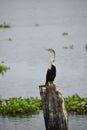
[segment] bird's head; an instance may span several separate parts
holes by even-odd
[[[51,48],[46,48],[45,50],[49,52],[53,52],[53,49]]]
[[[55,61],[55,53],[54,49],[50,48],[49,48],[45,49],[45,50],[51,53],[53,53],[54,57],[53,59],[52,57],[53,61]]]

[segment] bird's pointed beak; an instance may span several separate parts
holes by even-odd
[[[50,48],[46,48],[45,51],[50,51]]]

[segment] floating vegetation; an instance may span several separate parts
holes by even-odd
[[[74,45],[70,45],[69,48],[72,49],[74,48]]]
[[[42,104],[41,100],[37,97],[36,98],[34,97],[27,98],[17,97],[12,97],[14,98],[4,99],[0,98],[0,114],[5,115],[18,115],[22,114],[23,115],[27,114],[29,115],[33,114],[39,110],[41,110],[42,106]],[[87,98],[81,97],[77,94],[74,94],[74,95],[66,97],[67,98],[64,98],[65,107],[68,113],[72,113],[70,112],[77,114],[87,114]]]
[[[9,67],[5,65],[4,66],[4,62],[3,60],[0,64],[0,74],[4,75],[5,72],[9,69],[11,68]]]
[[[73,43],[72,45],[67,46],[63,46],[64,49],[73,49],[74,47]]]
[[[1,62],[2,64],[6,62],[4,61],[3,59]]]
[[[0,28],[11,28],[11,25],[10,24],[6,24],[5,22],[2,24],[0,24]]]
[[[62,34],[63,36],[67,36],[68,34],[68,32],[63,32]]]
[[[87,98],[81,97],[77,94],[73,94],[75,95],[69,96],[68,97],[64,99],[65,103],[65,107],[68,112],[72,112],[78,114],[87,114]]]
[[[11,39],[9,36],[8,41],[12,41],[12,37]]]
[[[85,46],[85,49],[87,49],[87,43]]]
[[[63,46],[64,49],[68,49],[68,46]]]
[[[14,98],[4,99],[0,98],[0,113],[4,115],[10,115],[25,114],[32,114],[41,109],[42,105],[41,101],[38,97],[34,98],[34,97],[27,98],[17,97],[12,97]]]

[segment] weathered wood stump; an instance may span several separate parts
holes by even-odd
[[[68,116],[64,106],[64,100],[60,89],[59,88],[58,86],[57,88],[55,84],[51,84],[50,86],[47,85],[43,85],[39,86],[41,99],[42,99],[43,111],[43,112],[45,123],[46,130],[68,130]]]

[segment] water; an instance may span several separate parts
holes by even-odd
[[[14,97],[19,96],[25,97],[32,96],[39,96],[39,91],[38,86],[45,83],[45,79],[46,71],[49,66],[49,60],[51,55],[44,51],[45,48],[50,47],[54,48],[56,51],[56,56],[57,76],[54,82],[61,87],[64,98],[65,97],[74,93],[78,93],[81,96],[87,97],[87,56],[87,51],[84,46],[87,44],[87,28],[86,30],[87,22],[87,0],[80,1],[82,0],[66,0],[68,1],[63,0],[59,1],[60,0],[43,0],[45,1],[39,0],[14,0],[16,1],[8,0],[9,1],[4,0],[0,0],[0,25],[4,22],[12,24],[12,28],[8,29],[0,29],[0,61],[5,61],[6,65],[10,66],[11,69],[6,72],[4,76],[0,75],[0,96],[4,98]],[[34,130],[38,129],[39,130],[44,130],[44,124],[42,112],[31,117],[19,118],[15,117],[4,117],[0,116],[0,130],[9,130],[13,128],[13,130],[21,130],[25,129]],[[87,125],[86,120],[87,120],[87,116],[77,116],[69,115],[69,130],[74,130],[72,129],[81,130],[86,130]],[[62,47],[71,45],[73,44],[74,48],[72,49],[65,49]],[[68,36],[63,36],[62,33],[64,32],[68,32]],[[12,41],[7,40],[11,37]]]
[[[39,114],[33,115],[32,116],[32,117],[27,116],[23,117],[8,117],[10,118],[6,117],[1,117],[0,120],[0,130],[45,130],[44,119],[43,120],[43,115],[42,110]],[[87,116],[82,116],[70,115],[69,118],[69,130],[73,130],[73,129],[77,130],[81,129],[79,130],[86,130],[87,128]]]
[[[5,117],[0,118],[0,130],[45,130],[44,121],[42,116],[42,112],[40,112],[38,116],[38,114],[32,116],[18,117],[9,117],[9,118],[7,117],[3,118]]]

